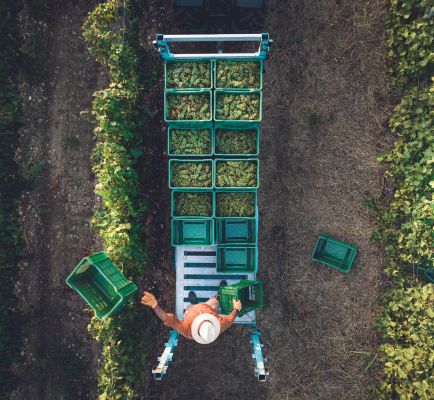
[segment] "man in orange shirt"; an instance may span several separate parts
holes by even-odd
[[[211,297],[207,302],[200,304],[197,303],[197,298],[194,292],[189,293],[190,304],[185,311],[183,320],[179,320],[174,314],[165,312],[159,305],[154,295],[145,291],[141,303],[152,308],[158,317],[163,321],[164,325],[172,328],[188,339],[192,339],[201,344],[209,344],[216,340],[218,336],[231,326],[242,307],[240,300],[233,300],[233,310],[229,315],[225,316],[219,315],[220,308],[219,297],[218,295]],[[226,285],[226,281],[222,281],[220,285]]]

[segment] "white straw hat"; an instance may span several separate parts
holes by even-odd
[[[207,313],[202,313],[195,318],[192,324],[191,331],[194,340],[201,344],[209,344],[216,340],[219,335],[220,331],[220,323],[217,317],[211,314]]]

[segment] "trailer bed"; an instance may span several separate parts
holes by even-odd
[[[221,280],[226,280],[228,285],[236,283],[242,280],[256,280],[256,273],[221,273],[216,271],[216,246],[176,246],[175,251],[176,287],[176,314],[179,319],[183,319],[184,312],[186,308],[190,303],[188,299],[188,294],[191,290],[195,292],[199,302],[202,303],[218,293],[219,284]],[[236,319],[234,323],[256,325],[256,312],[252,311]]]

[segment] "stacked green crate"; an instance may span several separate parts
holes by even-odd
[[[169,186],[172,190],[171,196],[172,212],[172,245],[210,245],[214,243],[213,198],[212,188],[213,182],[213,164],[212,159],[214,144],[212,128],[212,102],[213,72],[211,60],[199,60],[195,61],[187,61],[165,62],[165,87],[164,118],[168,125],[168,154],[171,158],[169,162]]]
[[[213,115],[215,127],[214,132],[214,149],[215,153],[214,168],[214,179],[217,255],[217,271],[228,272],[255,272],[257,268],[258,251],[257,246],[257,190],[259,186],[259,124],[262,118],[262,83],[263,61],[242,61],[216,60],[214,68],[214,102]]]
[[[168,125],[169,186],[172,190],[172,245],[197,245],[218,244],[218,269],[224,271],[255,271],[257,267],[257,189],[259,185],[259,124],[262,118],[262,83],[263,61],[198,59],[194,61],[181,60],[165,62],[165,89],[164,118]]]

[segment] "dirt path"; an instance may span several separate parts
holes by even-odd
[[[364,372],[365,365],[374,357],[376,349],[374,325],[378,311],[375,302],[381,288],[381,252],[368,240],[375,224],[362,205],[368,195],[378,194],[382,187],[382,172],[375,160],[376,155],[384,151],[389,141],[382,132],[387,112],[387,91],[383,69],[385,55],[383,21],[385,4],[381,1],[367,4],[354,2],[304,0],[284,3],[274,1],[267,19],[270,31],[276,43],[265,80],[264,121],[262,133],[262,164],[260,205],[261,215],[260,236],[260,276],[264,280],[269,307],[260,314],[259,324],[263,329],[270,365],[269,399],[363,399],[369,397],[366,391],[373,374]],[[357,244],[360,253],[351,274],[345,275],[325,266],[313,266],[310,260],[315,241],[320,231]],[[363,357],[355,351],[372,352]]]
[[[153,383],[151,399],[293,399],[366,399],[370,397],[367,390],[373,379],[375,366],[365,373],[364,369],[376,352],[375,318],[378,311],[375,302],[381,288],[381,251],[369,240],[374,224],[362,204],[366,197],[378,193],[382,187],[382,172],[374,158],[386,149],[390,140],[382,131],[387,113],[387,90],[383,69],[385,52],[383,23],[385,2],[381,1],[365,4],[337,1],[269,1],[266,29],[275,41],[264,84],[264,110],[261,145],[260,232],[260,278],[264,281],[267,307],[259,315],[258,325],[262,329],[270,370],[268,385],[259,386],[254,379],[248,332],[240,326],[230,330],[215,344],[201,347],[181,339],[164,383]],[[347,275],[323,266],[314,266],[310,260],[315,241],[320,231],[357,244],[359,255],[352,272]]]
[[[50,13],[36,23],[41,34],[41,43],[46,58],[41,72],[42,80],[37,84],[23,86],[23,97],[26,115],[21,134],[20,162],[26,175],[33,180],[33,189],[24,195],[22,203],[22,222],[27,245],[27,259],[22,264],[19,286],[22,309],[27,313],[26,317],[25,346],[22,353],[25,361],[19,372],[22,378],[22,383],[13,398],[26,400],[33,399],[78,399],[95,398],[96,384],[95,380],[97,350],[95,342],[90,340],[86,327],[90,318],[84,311],[84,302],[64,285],[66,277],[82,256],[87,255],[95,245],[94,236],[89,227],[94,201],[94,180],[90,166],[90,155],[94,145],[92,127],[81,119],[79,111],[89,109],[93,92],[107,82],[102,72],[87,52],[81,34],[81,26],[88,11],[94,7],[97,2],[83,2],[52,1],[44,4]]]

